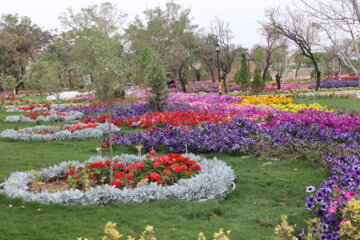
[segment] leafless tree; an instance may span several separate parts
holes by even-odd
[[[359,6],[360,4],[358,0],[301,0],[304,6],[305,11],[315,17],[319,23],[318,26],[325,33],[336,53],[345,65],[354,71],[360,77],[360,52],[359,44],[360,22],[360,11]],[[351,40],[352,51],[349,51],[348,39]],[[360,83],[360,78],[359,79],[359,85]]]
[[[317,92],[320,86],[321,73],[319,68],[319,64],[314,55],[314,48],[319,41],[318,36],[319,30],[313,23],[312,18],[304,13],[298,11],[294,11],[287,7],[286,9],[272,8],[266,9],[265,12],[266,22],[263,22],[263,25],[266,26],[273,31],[287,38],[297,45],[300,49],[303,55],[310,59],[314,67],[316,74],[316,90]]]
[[[217,40],[218,45],[219,43],[220,49],[220,54],[221,58],[220,66],[222,73],[222,77],[225,93],[227,93],[227,87],[226,78],[228,73],[230,73],[232,66],[234,60],[236,55],[236,49],[235,45],[231,43],[231,42],[234,37],[233,33],[230,27],[229,23],[226,22],[218,18],[215,18],[213,22],[211,23],[210,27],[212,35],[216,36]]]
[[[213,39],[212,35],[204,32],[200,32],[198,36],[196,42],[197,47],[198,45],[199,57],[206,66],[210,72],[212,81],[215,82],[215,74],[214,70],[216,67],[216,55],[214,39]]]
[[[270,66],[271,62],[271,57],[274,52],[281,48],[286,48],[285,43],[277,31],[274,31],[274,29],[270,28],[266,25],[262,25],[261,32],[265,39],[266,45],[264,46],[265,54],[265,59],[263,71],[263,81],[265,81],[266,76],[266,72],[267,72]]]

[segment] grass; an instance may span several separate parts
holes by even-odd
[[[280,223],[280,214],[288,215],[290,224],[297,224],[297,231],[304,226],[303,219],[309,218],[310,214],[304,208],[305,187],[311,185],[317,186],[326,176],[324,172],[310,164],[307,160],[298,161],[269,159],[261,159],[251,156],[243,156],[236,154],[213,153],[203,155],[210,158],[216,157],[224,161],[233,168],[236,173],[236,189],[228,194],[225,199],[205,202],[168,200],[142,204],[111,204],[104,206],[67,206],[55,204],[48,205],[9,198],[4,194],[0,194],[0,231],[1,239],[8,240],[75,239],[80,236],[99,240],[103,233],[103,226],[108,221],[116,222],[120,231],[124,236],[131,235],[138,237],[146,225],[154,225],[159,240],[168,239],[186,240],[196,239],[199,232],[203,231],[208,237],[221,228],[232,230],[232,239],[241,240],[273,239],[274,225]],[[38,170],[66,160],[78,160],[83,161],[96,154],[95,148],[101,145],[102,139],[92,139],[47,142],[41,141],[28,142],[0,139],[0,180],[7,178],[11,172],[20,171]],[[31,123],[5,123],[2,119],[9,114],[0,110],[0,131],[10,128],[30,126],[36,125]],[[136,153],[135,149],[116,146],[115,153]],[[126,132],[134,131],[128,128],[122,129]]]
[[[324,106],[326,106],[332,109],[344,108],[345,110],[349,111],[353,110],[358,111],[360,112],[360,99],[354,98],[345,98],[319,97],[315,97],[317,98],[311,97],[297,97],[299,98],[294,98],[294,102],[292,103],[301,104],[307,104],[318,103]]]

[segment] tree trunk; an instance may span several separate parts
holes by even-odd
[[[319,69],[319,67],[315,59],[313,57],[312,59],[316,75],[316,86],[315,90],[318,91],[320,87],[321,73]]]
[[[281,77],[279,73],[276,74],[276,79],[277,89],[280,90],[281,88]]]
[[[264,68],[262,77],[264,84],[266,81],[266,74],[269,68],[269,65],[267,61],[266,64]]]
[[[300,69],[301,63],[298,63],[297,67],[296,68],[295,74],[295,78],[297,78],[299,67]]]
[[[226,78],[227,74],[224,74],[222,78],[223,79],[224,91],[226,94],[228,93],[227,86]]]
[[[113,155],[112,138],[111,126],[112,118],[112,111],[110,103],[107,103],[107,112],[109,117],[108,120],[108,129],[109,147],[109,152],[110,170],[110,182],[113,181]]]
[[[18,84],[17,85],[15,88],[15,93],[17,96],[20,87],[22,86],[23,89],[25,89],[24,82],[22,81]]]
[[[196,77],[197,81],[200,81],[201,77],[201,72],[199,70],[195,70]]]
[[[178,72],[178,78],[181,85],[182,90],[185,94],[186,90],[186,84],[185,80],[182,75],[182,70],[184,65],[182,64],[179,69]]]
[[[211,79],[214,84],[216,82],[215,75],[215,74],[212,68],[209,63],[205,63],[209,69],[211,75]]]

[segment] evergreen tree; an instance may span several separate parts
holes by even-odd
[[[251,87],[253,92],[257,94],[263,90],[265,86],[264,81],[262,79],[261,75],[261,71],[257,66],[254,71],[254,77],[252,82],[251,83]]]
[[[271,75],[269,71],[266,71],[265,77],[264,81],[267,82],[268,81],[272,81],[273,80]]]
[[[159,59],[157,59],[155,52],[151,49],[147,48],[143,50],[143,59],[145,67],[145,77],[147,85],[152,88],[150,91],[151,95],[148,99],[149,104],[152,109],[157,112],[163,111],[163,106],[166,102],[167,98],[166,79],[166,75],[164,65],[161,64]]]
[[[248,67],[248,63],[247,56],[245,52],[242,52],[241,54],[240,67],[238,71],[236,72],[235,77],[235,82],[240,85],[240,87],[244,89],[250,86],[250,80]]]

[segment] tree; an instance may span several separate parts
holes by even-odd
[[[109,2],[105,2],[98,5],[93,5],[86,8],[82,8],[79,12],[75,13],[73,9],[69,8],[68,7],[67,12],[62,13],[59,17],[62,25],[68,30],[67,34],[73,34],[77,35],[77,32],[87,29],[97,28],[107,36],[113,36],[119,33],[120,30],[125,21],[127,15],[119,10],[118,10],[116,6]]]
[[[270,74],[268,70],[269,70],[271,59],[272,54],[279,49],[284,47],[285,44],[279,34],[271,28],[269,28],[266,26],[262,26],[262,34],[265,38],[266,44],[264,48],[265,54],[265,59],[264,64],[263,73],[262,77],[264,82],[268,79],[272,80],[271,76],[266,76]]]
[[[301,1],[305,7],[305,11],[315,17],[317,21],[314,25],[325,33],[332,46],[335,50],[335,52],[340,58],[345,65],[353,70],[353,72],[359,76],[359,85],[360,83],[360,60],[360,51],[358,35],[360,28],[360,8],[358,0],[316,0],[312,1],[302,0]],[[349,39],[352,47],[352,51],[346,51],[349,49],[343,45],[345,39]]]
[[[273,31],[287,38],[293,42],[299,47],[302,52],[302,54],[311,60],[315,70],[316,74],[316,91],[318,91],[320,86],[321,74],[319,67],[318,62],[315,58],[313,48],[318,41],[318,34],[319,30],[313,25],[314,21],[312,21],[311,17],[300,12],[293,11],[289,8],[285,9],[285,11],[281,11],[280,9],[270,8],[265,11],[265,14],[267,21],[262,24]]]
[[[44,58],[43,58],[31,65],[31,68],[27,72],[24,77],[24,81],[30,88],[34,89],[38,89],[42,92],[53,91],[57,91],[62,85],[62,79],[63,67],[61,63],[57,61],[50,61]]]
[[[216,39],[213,35],[204,33],[200,33],[198,37],[196,39],[196,43],[199,57],[202,61],[207,67],[210,72],[211,78],[214,83],[215,81],[215,75],[214,70],[216,67],[216,54],[215,47]]]
[[[106,104],[106,112],[109,117],[108,120],[108,135],[110,152],[109,150],[110,170],[110,181],[113,181],[113,159],[112,136],[111,125],[113,112],[113,108],[115,96],[115,90],[118,84],[117,83],[124,73],[123,71],[124,67],[124,63],[122,53],[119,49],[119,43],[115,39],[107,37],[107,34],[99,30],[97,32],[94,28],[93,44],[89,46],[89,49],[95,58],[91,66],[91,69],[84,69],[86,73],[91,71],[95,83],[96,91],[96,97],[98,101]]]
[[[250,79],[248,65],[247,53],[246,52],[242,52],[241,54],[240,61],[240,67],[235,76],[235,82],[240,85],[241,89],[245,89],[250,86]]]
[[[127,67],[126,55],[123,46],[120,42],[117,33],[119,25],[124,17],[123,14],[119,14],[114,6],[108,3],[100,5],[94,5],[88,8],[83,9],[78,13],[74,13],[70,8],[68,15],[64,14],[61,18],[62,24],[66,27],[70,27],[69,31],[63,34],[64,38],[71,43],[69,51],[70,56],[77,73],[81,76],[89,73],[96,90],[96,100],[106,105],[106,113],[108,116],[108,130],[110,170],[110,182],[113,178],[113,159],[112,136],[111,125],[113,112],[113,108],[115,96],[115,91],[121,84],[121,80],[126,73]]]
[[[186,72],[189,68],[190,64],[198,52],[195,42],[195,31],[197,27],[196,25],[192,24],[190,16],[190,9],[185,9],[172,1],[165,3],[165,9],[157,8],[144,10],[145,22],[138,17],[133,21],[126,30],[126,38],[129,43],[131,51],[134,55],[140,54],[144,48],[150,48],[154,50],[159,58],[164,60],[166,70],[171,78],[175,78],[179,81],[183,91],[186,92]],[[141,75],[144,69],[139,68],[136,72]]]
[[[296,64],[295,71],[295,77],[298,77],[298,71],[303,63],[307,63],[306,58],[301,52],[301,50],[297,49],[292,56],[292,59],[295,64]]]
[[[149,96],[148,101],[150,106],[155,112],[159,112],[163,111],[163,106],[166,102],[167,97],[166,82],[166,76],[165,71],[163,67],[164,65],[160,63],[162,61],[157,58],[153,50],[148,48],[143,50],[143,60],[145,64],[145,72],[146,84],[151,88],[150,92],[152,96]]]
[[[281,48],[280,48],[272,54],[271,59],[272,64],[273,68],[276,72],[276,74],[275,76],[277,84],[278,90],[282,89],[281,88],[280,80],[287,68],[287,61],[286,59],[288,55],[287,47],[285,44],[285,47]]]
[[[26,69],[29,64],[37,59],[46,48],[46,45],[52,40],[53,36],[49,31],[44,31],[37,25],[32,23],[29,17],[21,17],[17,15],[7,14],[9,15],[2,15],[0,19],[0,73],[11,76],[16,79],[16,83],[18,86],[22,84],[22,78],[26,72]]]
[[[222,77],[225,93],[227,93],[227,85],[226,80],[227,74],[231,72],[233,62],[237,53],[237,48],[231,42],[234,37],[231,29],[229,24],[218,18],[215,18],[210,26],[212,36],[213,35],[220,47],[220,67],[222,74],[221,79]]]
[[[259,67],[256,67],[254,71],[254,77],[252,83],[251,81],[251,85],[252,91],[256,93],[257,94],[263,90],[265,86],[264,81],[262,79],[261,75],[261,71]]]

